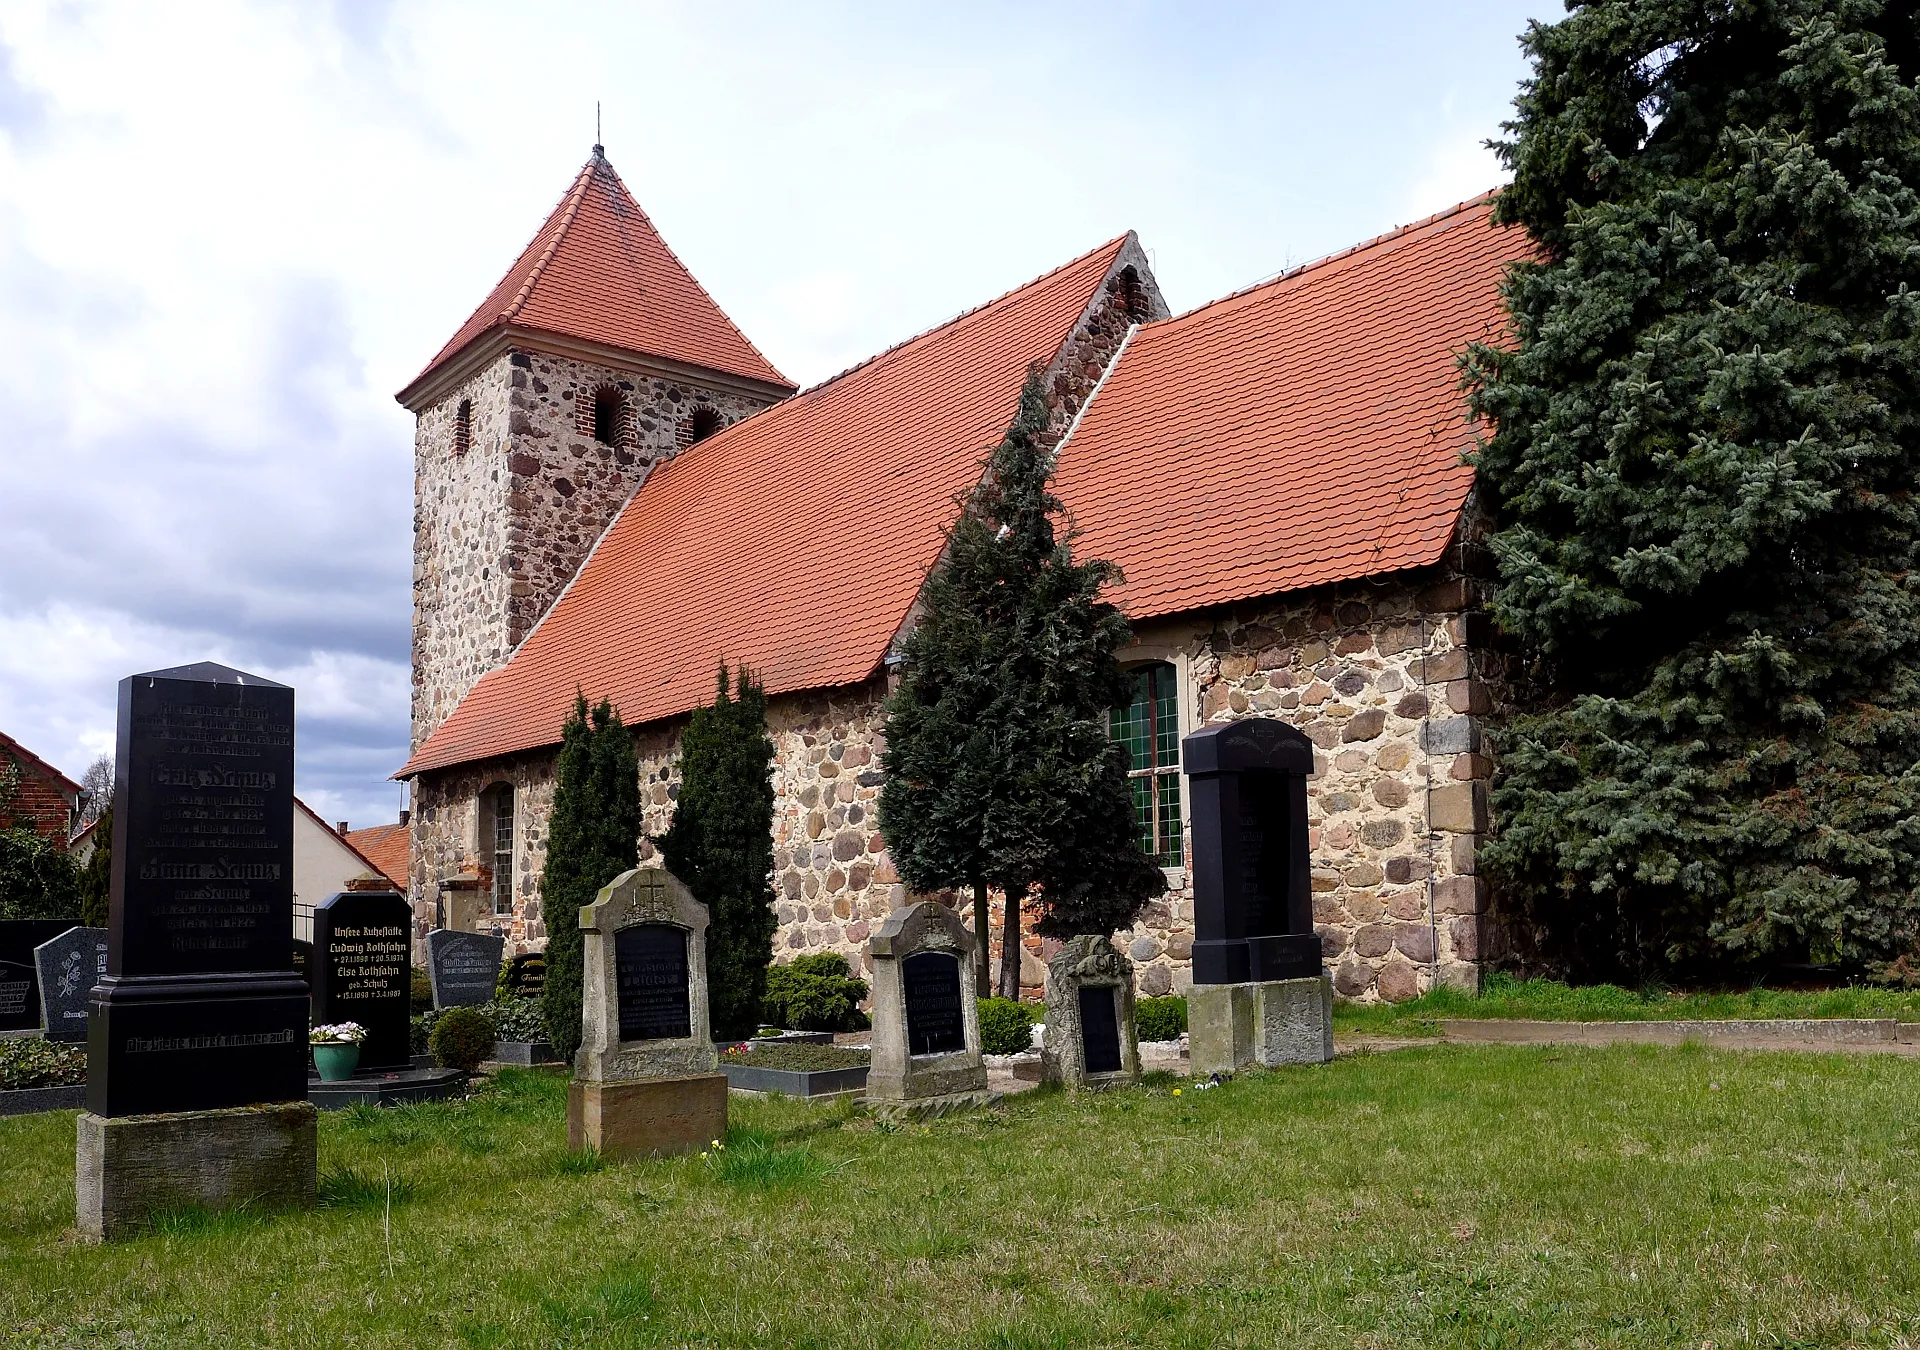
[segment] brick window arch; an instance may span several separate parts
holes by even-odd
[[[612,447],[627,444],[630,421],[630,410],[622,390],[612,385],[602,385],[594,390],[589,408],[584,410],[590,419],[590,425],[584,429],[590,431],[594,440]]]
[[[695,407],[691,414],[681,422],[677,430],[677,440],[680,447],[685,448],[709,437],[725,427],[724,417],[715,409],[709,406]]]
[[[457,456],[464,455],[471,448],[472,434],[472,404],[470,399],[463,398],[459,402],[455,412],[453,434],[453,453]]]

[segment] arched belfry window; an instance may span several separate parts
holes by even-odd
[[[724,428],[724,419],[717,410],[709,406],[699,406],[679,425],[677,438],[682,449],[707,438]]]
[[[1129,772],[1140,845],[1161,867],[1181,867],[1184,860],[1181,796],[1177,671],[1170,662],[1154,662],[1129,669],[1132,688],[1129,703],[1110,714],[1111,735],[1129,749]]]
[[[512,784],[500,783],[487,788],[481,795],[479,817],[479,851],[491,869],[493,912],[499,917],[513,914],[515,889],[514,884],[515,796]]]
[[[592,416],[593,420],[592,431],[595,441],[611,446],[620,445],[626,422],[626,404],[622,393],[618,388],[609,385],[600,387],[593,395]]]
[[[458,404],[455,413],[453,435],[453,452],[456,456],[463,455],[470,449],[472,437],[472,400],[462,398]]]

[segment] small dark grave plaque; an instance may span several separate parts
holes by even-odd
[[[87,1037],[87,1003],[92,987],[107,973],[108,931],[103,928],[72,927],[34,950],[42,1008],[42,1024],[47,1040],[84,1041]]]
[[[76,926],[77,920],[24,920],[0,920],[0,1031],[33,1030],[42,1026],[40,984],[34,955],[36,948]]]
[[[367,1030],[358,1061],[361,1069],[407,1067],[410,1062],[409,1031],[411,972],[409,957],[412,923],[410,907],[402,896],[389,892],[350,892],[333,895],[314,909],[313,1017],[316,1023],[357,1022]]]
[[[1082,986],[1078,989],[1078,996],[1085,1072],[1089,1074],[1114,1073],[1121,1071],[1122,1061],[1116,1003],[1117,990],[1111,986]]]
[[[545,962],[543,953],[527,953],[516,956],[509,964],[506,983],[508,996],[513,998],[536,999],[542,996],[544,985]]]
[[[127,677],[119,687],[108,971],[90,997],[88,1110],[102,1116],[210,1109],[306,1098],[308,1002],[305,985],[291,969],[294,692],[289,687],[209,662]]]
[[[295,938],[292,945],[293,969],[298,976],[311,984],[313,965],[313,943]]]
[[[1222,984],[1318,976],[1322,969],[1321,946],[1313,931],[1305,783],[1313,770],[1313,745],[1302,733],[1274,719],[1248,718],[1205,728],[1182,741],[1183,768],[1189,779],[1192,813],[1194,914],[1193,981],[1200,984]]]
[[[683,1039],[692,1035],[689,998],[689,977],[686,930],[666,924],[639,924],[618,930],[614,935],[619,1034],[620,1042],[662,1039]]]
[[[427,935],[428,968],[435,1008],[486,1005],[494,999],[505,941],[499,935],[435,930]]]
[[[958,957],[946,952],[924,951],[905,957],[901,968],[910,1056],[963,1052],[966,1046]]]

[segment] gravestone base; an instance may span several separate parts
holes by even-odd
[[[322,1080],[317,1075],[308,1078],[307,1099],[319,1110],[341,1110],[360,1103],[378,1106],[393,1106],[425,1101],[463,1098],[470,1075],[464,1071],[437,1067],[429,1064],[401,1069],[358,1072],[343,1080]]]
[[[106,1118],[86,1111],[78,1116],[76,1158],[77,1231],[85,1242],[112,1240],[145,1229],[154,1211],[177,1208],[229,1209],[244,1205],[263,1210],[315,1206],[317,1196],[316,1109],[306,1101],[220,1109]]]
[[[1002,1100],[1005,1095],[984,1089],[911,1098],[874,1097],[869,1084],[869,1094],[857,1099],[858,1103],[879,1119],[909,1122],[926,1121],[957,1112],[991,1106]]]
[[[1324,1063],[1333,1059],[1331,979],[1323,974],[1318,977],[1191,987],[1188,994],[1190,1063],[1193,1076],[1235,1072],[1252,1066],[1270,1068],[1282,1065]]]
[[[607,1159],[681,1155],[706,1149],[713,1140],[726,1138],[729,1084],[724,1072],[677,1077],[605,1082],[571,1080],[568,1097],[568,1147],[576,1152],[590,1147]]]

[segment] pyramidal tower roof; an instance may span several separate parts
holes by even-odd
[[[635,353],[681,365],[727,374],[786,392],[796,388],[751,343],[673,253],[597,146],[569,189],[506,274],[421,373],[397,397],[410,407],[439,382],[434,378],[488,336],[518,329]]]

